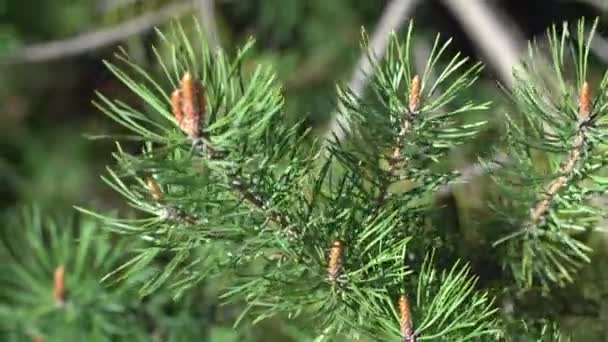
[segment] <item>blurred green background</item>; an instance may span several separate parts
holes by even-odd
[[[214,1],[146,0],[0,0],[0,210],[8,217],[13,217],[20,206],[36,204],[45,213],[56,215],[72,215],[74,205],[95,208],[99,211],[124,209],[123,201],[99,180],[99,176],[111,161],[112,142],[108,140],[90,140],[85,136],[118,133],[122,130],[93,107],[94,91],[100,91],[111,97],[129,98],[128,92],[103,66],[102,59],[110,59],[119,46],[124,47],[143,67],[154,70],[157,66],[151,48],[157,41],[151,25],[146,25],[136,34],[111,40],[103,44],[70,50],[60,50],[54,55],[45,57],[54,42],[70,41],[90,32],[100,35],[115,33],[116,26],[152,20],[160,29],[169,23],[158,14],[175,12],[183,19],[212,17],[222,48],[234,50],[251,36],[257,41],[254,53],[247,62],[272,64],[283,83],[289,116],[304,118],[321,133],[335,106],[335,82],[349,82],[360,54],[360,28],[373,32],[390,1],[378,0],[218,0]],[[501,80],[500,66],[487,55],[466,24],[467,19],[460,17],[443,1],[422,0],[413,5],[408,17],[415,19],[417,38],[423,48],[432,44],[435,33],[454,38],[453,49],[488,65],[472,96],[497,102],[495,117],[485,118],[491,121],[498,120],[505,96],[497,85]],[[608,2],[601,0],[496,0],[482,2],[489,6],[497,21],[514,37],[517,46],[525,46],[526,40],[543,37],[546,28],[551,24],[582,17],[606,17]],[[608,308],[604,299],[608,294],[607,277],[595,271],[603,264],[597,264],[585,271],[584,281],[563,292],[569,306],[559,308],[562,320],[579,331],[580,340],[608,340]],[[213,329],[201,333],[213,341],[235,341],[241,338],[229,328],[234,315],[229,309],[224,318],[210,312],[215,308],[214,290],[206,289],[205,313],[199,313]],[[471,193],[482,191],[473,186],[460,190],[468,193],[466,202],[457,192],[454,201],[456,225],[475,221],[477,203]],[[268,331],[276,331],[276,340],[306,340],[310,337],[304,332],[270,322],[271,330],[259,326],[250,337],[254,340],[268,340]],[[592,57],[595,70],[603,73],[608,52],[601,39]],[[472,148],[453,157],[454,166],[464,165],[476,153],[484,153],[483,149]],[[493,132],[492,125],[476,146],[491,145]],[[599,241],[596,246],[600,261],[605,262],[605,242]],[[605,34],[606,20],[600,22],[600,36]],[[210,3],[214,8],[213,13],[201,13]],[[589,310],[586,300],[601,303]],[[8,229],[9,221],[0,222],[0,229]],[[0,251],[0,263],[7,262],[4,254]],[[472,232],[464,238],[474,240],[476,235]]]

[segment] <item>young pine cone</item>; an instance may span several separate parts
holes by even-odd
[[[175,118],[180,128],[190,139],[195,140],[200,137],[202,128],[201,126],[204,121],[207,101],[206,100],[204,88],[200,82],[194,78],[190,72],[186,72],[183,77],[180,84],[180,88],[175,90],[172,94],[171,99],[172,110]]]

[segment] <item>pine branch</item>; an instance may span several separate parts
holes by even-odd
[[[265,214],[269,220],[277,224],[281,231],[292,238],[294,238],[298,236],[296,232],[290,227],[289,220],[284,216],[272,209],[268,209],[264,201],[259,194],[257,194],[251,190],[248,186],[237,177],[233,177],[231,184],[233,189],[246,201],[254,207]]]
[[[377,205],[376,206],[377,208],[381,207],[385,200],[388,193],[388,189],[392,182],[398,164],[403,161],[401,151],[404,147],[404,144],[407,133],[409,132],[419,110],[421,97],[421,82],[420,78],[417,74],[412,80],[410,85],[408,110],[402,117],[399,126],[400,127],[392,153],[391,157],[389,159],[389,166],[387,172],[389,181],[384,184],[376,201]]]
[[[555,196],[561,189],[565,187],[574,170],[576,165],[580,160],[584,152],[588,138],[586,132],[586,128],[591,110],[591,93],[589,84],[585,82],[582,87],[579,98],[579,122],[577,131],[574,139],[573,146],[565,162],[560,169],[560,176],[552,181],[547,187],[540,200],[531,211],[529,223],[525,225],[528,229],[536,226],[544,217],[547,213]]]
[[[135,64],[123,59],[139,79],[108,63],[112,72],[148,106],[146,114],[100,95],[102,110],[139,136],[146,145],[144,155],[128,155],[118,147],[119,174],[110,170],[109,184],[136,208],[155,215],[161,207],[203,215],[204,222],[165,223],[157,217],[127,220],[106,218],[107,225],[116,231],[140,238],[144,245],[119,270],[129,275],[146,270],[154,259],[167,258],[171,261],[158,274],[146,275],[142,294],[149,294],[171,278],[171,287],[183,290],[205,278],[229,273],[234,276],[222,299],[247,304],[243,315],[255,314],[255,322],[283,313],[291,317],[307,312],[318,318],[314,331],[329,339],[335,334],[353,336],[382,329],[392,336],[412,342],[418,339],[468,340],[496,334],[495,309],[490,295],[476,288],[476,277],[459,264],[438,272],[432,259],[421,257],[441,241],[423,227],[433,209],[431,194],[453,175],[429,168],[453,148],[468,141],[484,122],[463,123],[462,114],[487,109],[487,104],[465,100],[464,91],[474,83],[482,67],[456,55],[445,58],[449,43],[436,39],[423,72],[412,72],[412,27],[411,23],[404,44],[391,33],[384,61],[370,60],[375,69],[371,79],[375,97],[369,101],[347,89],[339,88],[340,98],[354,129],[350,144],[333,143],[329,149],[332,158],[321,166],[318,162],[321,151],[316,142],[303,149],[298,125],[286,124],[282,115],[284,103],[272,72],[259,69],[244,77],[240,72],[241,51],[235,61],[228,60],[220,49],[211,54],[206,44],[194,48],[179,25],[172,36],[160,35],[168,45],[169,62],[159,58],[160,67],[167,77],[168,90]],[[374,215],[368,215],[375,202],[383,202],[399,168],[416,185]],[[142,193],[142,174],[153,175],[166,188],[165,199],[149,184]],[[222,226],[227,236],[207,231]],[[408,294],[413,301],[396,300],[398,294]],[[385,176],[383,183],[376,180],[378,174]],[[128,183],[134,178],[139,186]]]
[[[200,80],[195,79],[190,72],[186,72],[182,78],[181,83],[179,88],[173,91],[171,104],[173,114],[178,124],[182,130],[190,139],[203,158],[210,157],[216,160],[221,160],[223,153],[218,153],[211,145],[209,139],[204,132],[202,125],[205,121],[205,117],[207,110],[207,101],[204,88]],[[235,175],[231,175],[229,180],[231,188],[243,199],[248,203],[266,215],[267,219],[277,224],[286,235],[293,237],[297,236],[290,227],[288,219],[274,210],[267,208],[266,204],[261,195],[252,191],[250,186],[239,177]]]
[[[39,208],[23,208],[22,214],[3,218],[6,225],[0,235],[0,247],[10,246],[12,253],[4,259],[0,284],[2,303],[0,307],[0,328],[3,338],[10,340],[25,340],[38,337],[42,340],[69,340],[88,335],[93,331],[98,338],[105,340],[119,339],[121,334],[130,329],[141,333],[146,330],[135,317],[134,313],[137,309],[127,297],[126,285],[106,286],[99,282],[99,278],[116,268],[128,249],[126,241],[111,241],[96,222],[84,217],[75,217],[67,213],[56,219],[43,213]],[[78,335],[80,328],[87,333]]]
[[[162,204],[163,195],[160,187],[153,177],[146,177],[146,183],[149,189],[151,195],[156,204],[160,206],[159,215],[162,219],[179,223],[183,223],[194,224],[199,223],[199,220],[194,216],[181,209],[175,207],[169,206]]]
[[[492,245],[500,246],[503,268],[510,269],[519,286],[530,287],[539,281],[544,288],[554,285],[563,286],[575,280],[574,276],[584,264],[590,262],[591,249],[580,237],[579,233],[597,230],[600,223],[607,215],[592,203],[596,194],[606,193],[608,183],[596,174],[608,165],[604,153],[597,142],[605,141],[607,136],[603,122],[606,99],[604,90],[608,83],[608,74],[605,75],[592,101],[591,88],[588,82],[588,59],[597,22],[591,31],[586,30],[584,20],[580,20],[576,36],[571,34],[566,23],[560,31],[554,26],[549,30],[548,37],[552,63],[537,65],[535,45],[530,51],[531,61],[523,65],[523,70],[515,74],[516,80],[513,90],[513,98],[521,114],[520,121],[509,115],[506,120],[507,146],[512,161],[511,166],[493,178],[508,200],[493,206],[506,231]],[[564,75],[569,65],[575,68],[576,81],[574,88]],[[539,172],[539,160],[549,163],[549,174],[556,174],[547,180],[546,171]],[[550,82],[539,76],[545,74],[550,67],[552,76]]]
[[[397,141],[393,150],[393,161],[399,161],[401,158],[401,149],[403,148],[406,135],[409,131],[418,112],[420,106],[421,88],[421,82],[420,78],[417,74],[411,81],[409,96],[409,103],[408,108],[409,112],[405,114],[401,121],[400,130],[397,137]],[[394,173],[395,163],[393,162],[389,171],[390,174]]]

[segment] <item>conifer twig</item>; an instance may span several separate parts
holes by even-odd
[[[400,128],[389,162],[389,166],[387,172],[389,177],[393,178],[397,165],[401,160],[401,151],[404,146],[406,134],[409,132],[419,108],[421,96],[421,81],[419,76],[415,75],[412,80],[409,92],[408,110],[404,113],[400,123]],[[386,198],[390,184],[390,180],[381,190],[381,192],[377,199],[377,207],[380,207],[384,202]]]
[[[421,81],[419,76],[415,75],[411,82],[411,85],[409,94],[408,111],[402,119],[401,124],[401,128],[397,138],[397,142],[394,148],[393,153],[393,159],[396,160],[400,159],[401,152],[404,142],[405,136],[409,131],[416,114],[417,114],[419,108],[421,95]],[[393,165],[393,171],[394,169],[394,163]]]
[[[160,187],[153,177],[146,177],[146,184],[148,187],[151,196],[155,202],[159,205],[161,209],[159,214],[163,219],[173,221],[181,222],[185,222],[190,224],[194,224],[198,221],[196,217],[178,208],[164,205],[161,203],[163,195]]]
[[[204,90],[204,86],[189,72],[185,72],[180,83],[180,87],[173,92],[171,98],[171,106],[174,117],[180,128],[189,138],[195,147],[203,147],[202,152],[209,151],[208,156],[215,158],[219,157],[218,153],[212,148],[203,131],[202,123],[204,122],[207,108],[207,101]],[[230,186],[245,201],[261,211],[267,216],[267,219],[275,223],[288,235],[292,237],[296,235],[289,227],[289,221],[282,215],[273,210],[269,210],[266,205],[264,200],[257,194],[251,191],[249,186],[241,179],[236,175],[231,175]]]
[[[586,125],[591,109],[591,91],[588,82],[584,82],[580,91],[579,102],[579,123],[572,148],[566,160],[562,165],[560,169],[560,176],[551,181],[543,193],[539,202],[535,205],[531,211],[529,221],[525,228],[530,229],[540,222],[545,217],[549,210],[551,203],[558,192],[566,185],[568,180],[572,174],[575,166],[581,158],[583,154],[585,145],[587,141],[586,129]]]
[[[294,231],[289,227],[289,222],[284,216],[273,210],[269,210],[265,204],[263,199],[259,196],[253,192],[237,177],[233,177],[231,184],[232,188],[247,202],[252,205],[256,208],[261,211],[266,215],[268,219],[278,225],[288,236],[295,237],[296,235]]]

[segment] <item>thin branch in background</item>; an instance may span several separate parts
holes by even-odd
[[[575,0],[579,2],[585,3],[593,7],[600,12],[604,12],[608,11],[608,0]]]
[[[489,162],[485,164],[479,164],[477,163],[469,165],[459,170],[460,176],[453,181],[439,188],[436,194],[437,198],[444,198],[451,194],[455,186],[462,184],[466,184],[479,177],[490,174],[508,166],[511,162],[508,156],[504,154],[500,154],[496,156]]]
[[[519,63],[521,53],[525,45],[525,38],[521,33],[516,31],[514,24],[509,23],[508,18],[499,16],[497,11],[491,8],[491,5],[486,0],[444,0],[443,2],[453,15],[460,23],[470,38],[478,47],[483,54],[498,73],[500,78],[507,87],[511,88],[513,81],[513,67]]]
[[[421,75],[424,74],[428,60],[431,58],[432,52],[432,46],[426,38],[415,38],[415,48],[413,52],[414,56],[414,66],[417,73]],[[428,82],[432,85],[437,78],[435,70],[429,70]]]
[[[398,31],[405,21],[408,16],[414,9],[421,0],[392,0],[386,7],[376,28],[372,35],[368,51],[369,55],[379,60],[384,58],[385,51],[388,45],[390,33],[393,31]],[[363,54],[360,58],[353,72],[349,85],[350,90],[357,96],[363,96],[367,87],[370,77],[373,71],[373,67],[369,59],[367,54]],[[348,125],[338,110],[333,116],[327,128],[325,135],[325,140],[334,139],[341,140],[347,133]]]
[[[96,9],[98,13],[103,14],[110,12],[117,9],[132,5],[138,2],[143,1],[141,0],[98,0]]]
[[[215,5],[214,0],[198,0],[199,19],[201,23],[203,31],[205,32],[208,44],[211,49],[214,50],[219,47],[219,37],[216,20]]]
[[[590,48],[591,52],[605,63],[608,63],[608,40],[598,34],[595,34],[592,41],[591,40]]]
[[[478,47],[481,52],[498,73],[499,79],[510,89],[514,83],[513,68],[519,64],[521,52],[525,46],[525,37],[515,29],[515,25],[510,23],[507,17],[499,17],[497,11],[492,9],[487,1],[479,0],[443,0],[446,6],[460,23],[470,38]],[[460,176],[455,180],[441,187],[436,194],[440,198],[444,198],[451,194],[455,186],[468,183],[479,177],[495,172],[509,165],[511,161],[508,156],[500,154],[496,156],[488,163],[484,165],[476,163],[467,166],[458,171]]]
[[[111,45],[134,35],[140,34],[163,22],[185,14],[193,9],[193,4],[189,1],[170,4],[153,13],[144,14],[126,22],[110,28],[81,34],[75,37],[67,39],[54,41],[27,46],[17,51],[6,59],[0,61],[0,63],[4,64],[27,63],[40,62],[70,57]]]

